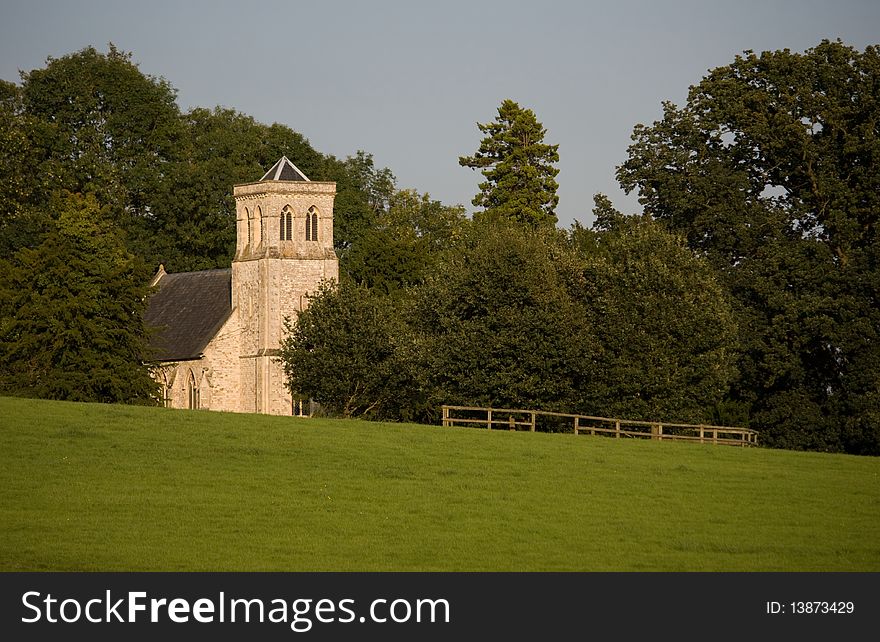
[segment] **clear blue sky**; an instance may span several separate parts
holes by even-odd
[[[546,141],[559,144],[560,224],[567,228],[575,218],[588,225],[594,192],[605,192],[619,208],[629,213],[639,208],[635,196],[625,197],[614,179],[615,166],[624,161],[633,126],[659,118],[661,100],[683,103],[689,86],[698,82],[709,69],[727,64],[742,50],[807,49],[826,39],[839,39],[861,50],[880,41],[880,3],[875,0],[737,0],[499,1],[463,0],[282,1],[128,0],[0,0],[0,78],[18,82],[18,71],[44,67],[47,56],[58,57],[90,45],[106,52],[108,41],[131,53],[143,72],[166,77],[177,90],[180,108],[226,106],[268,123],[280,122],[305,135],[317,150],[343,157],[362,149],[396,174],[399,186],[415,188],[447,203],[470,205],[481,175],[458,165],[458,156],[473,154],[480,142],[476,122],[492,121],[502,100],[508,97],[533,110],[548,131]]]

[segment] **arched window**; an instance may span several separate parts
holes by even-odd
[[[255,246],[262,244],[262,215],[261,208],[257,205],[254,216],[254,236]]]
[[[192,371],[190,371],[187,385],[189,406],[190,409],[198,409],[200,400],[199,397],[199,390],[196,384],[194,375]]]
[[[309,208],[306,217],[306,241],[318,241],[318,217],[316,208],[313,206]]]
[[[280,240],[284,241],[287,240],[292,240],[293,222],[293,212],[289,205],[286,205],[282,210],[279,224],[280,236]]]
[[[247,228],[247,233],[246,231],[247,239],[247,246],[250,246],[251,242],[251,214],[247,207],[245,210],[245,224]]]

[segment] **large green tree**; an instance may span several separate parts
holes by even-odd
[[[537,235],[527,227],[494,221],[478,221],[468,229],[467,235],[418,289],[412,320],[421,339],[422,370],[429,376],[431,398],[436,407],[443,403],[523,408],[570,409],[577,396],[579,363],[589,360],[590,344],[579,339],[583,336],[583,317],[568,288],[574,264],[569,252],[551,235]]]
[[[44,205],[53,186],[51,172],[42,172],[42,166],[46,158],[45,152],[36,142],[45,125],[24,112],[20,87],[0,80],[0,256],[10,256],[21,247],[32,247],[40,241],[46,218]]]
[[[106,207],[100,207],[95,198],[66,193],[54,198],[52,223],[44,241],[35,248],[22,248],[9,259],[0,261],[0,390],[7,394],[79,401],[150,403],[156,398],[156,386],[149,373],[149,354],[143,316],[148,292],[146,272],[125,248],[112,226]]]
[[[624,217],[613,211],[605,197],[597,197],[595,230],[586,230],[576,225],[569,234],[582,259],[581,279],[574,289],[585,319],[585,340],[593,344],[592,361],[580,362],[577,408],[589,415],[698,423],[716,420],[734,378],[737,353],[736,323],[732,308],[710,264],[687,247],[683,239],[665,230],[661,224],[644,217]]]
[[[361,150],[354,155],[341,160],[330,155],[325,159],[322,180],[336,181],[337,192],[334,203],[334,244],[341,261],[341,267],[345,270],[348,251],[363,238],[374,225],[379,217],[387,210],[390,199],[395,190],[395,178],[389,169],[376,167],[372,155]]]
[[[317,401],[326,412],[346,417],[414,419],[414,412],[421,404],[420,386],[415,383],[413,351],[408,348],[408,332],[391,300],[351,283],[325,282],[309,300],[309,305],[295,320],[285,319],[286,335],[282,342],[280,357],[292,394]]]
[[[484,208],[483,215],[492,219],[518,221],[534,227],[555,226],[557,220],[555,211],[558,201],[556,176],[559,170],[553,166],[559,161],[558,146],[543,143],[546,130],[537,119],[532,110],[523,108],[508,98],[502,102],[494,122],[476,125],[485,136],[474,156],[459,157],[460,165],[480,170],[486,180],[479,185],[480,191],[473,200],[473,204]]]
[[[22,73],[22,102],[24,112],[45,124],[37,144],[47,151],[51,163],[44,164],[43,169],[53,173],[56,188],[83,193],[94,193],[102,202],[113,206],[112,215],[126,228],[136,225],[150,213],[153,198],[166,177],[167,167],[179,158],[184,131],[176,101],[176,92],[165,79],[144,75],[132,60],[130,54],[119,50],[111,44],[106,55],[90,47],[60,58],[49,58],[45,68]]]
[[[860,52],[838,42],[825,42],[801,54],[789,50],[739,55],[730,65],[716,69],[690,90],[686,106],[664,105],[664,118],[650,126],[636,126],[628,159],[617,172],[624,189],[637,190],[647,213],[685,235],[690,245],[711,260],[736,302],[743,354],[733,397],[750,406],[752,426],[761,430],[766,442],[777,446],[880,454],[880,299],[880,243],[876,232],[880,201],[880,50],[872,46]]]

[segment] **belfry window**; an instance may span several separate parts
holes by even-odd
[[[282,210],[279,226],[280,232],[280,241],[292,240],[293,222],[293,214],[290,206],[285,206]]]
[[[316,208],[313,206],[309,208],[306,217],[305,235],[307,241],[318,241],[318,217]]]

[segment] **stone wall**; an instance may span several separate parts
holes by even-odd
[[[234,309],[229,318],[205,349],[203,360],[205,369],[204,373],[207,385],[202,387],[210,389],[210,398],[207,405],[203,402],[201,407],[216,410],[238,412],[242,411],[240,393],[241,384],[239,359],[240,349],[240,336],[237,309]]]
[[[166,395],[165,406],[185,409],[190,407],[189,378],[192,373],[198,392],[199,408],[204,409],[237,412],[241,411],[240,386],[240,366],[237,316],[234,312],[205,349],[202,359],[180,361],[162,365],[155,373],[156,379],[165,387]]]

